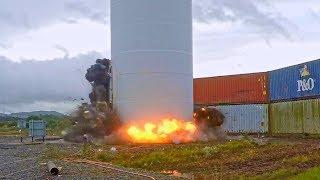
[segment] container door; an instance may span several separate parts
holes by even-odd
[[[277,134],[296,133],[303,133],[303,120],[304,122],[302,103],[296,102],[282,102],[280,103],[276,103],[271,105],[271,110],[270,125],[271,133]]]
[[[305,133],[314,134],[319,134],[320,132],[320,107],[319,100],[317,99],[315,100],[310,100],[304,101],[303,105],[304,117],[304,131]]]

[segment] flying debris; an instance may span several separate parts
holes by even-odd
[[[223,131],[222,126],[224,122],[225,118],[225,116],[220,111],[215,108],[211,107],[196,107],[194,110],[194,118],[195,124],[199,131],[200,132],[199,139],[204,140],[223,139],[225,138],[225,134]]]
[[[116,112],[112,107],[110,101],[109,95],[111,75],[111,61],[108,59],[98,59],[95,64],[90,67],[87,71],[85,76],[92,86],[92,91],[89,95],[90,100],[92,104],[84,103],[72,114],[72,122],[73,124],[72,129],[69,129],[64,138],[67,140],[75,142],[90,142],[96,139],[102,139],[116,131],[121,125],[120,121]],[[82,97],[81,100],[85,100]]]
[[[195,124],[199,126],[201,126],[201,124],[204,124],[206,128],[207,127],[219,127],[223,124],[225,117],[220,111],[215,108],[207,107],[199,107],[195,109],[194,114]]]

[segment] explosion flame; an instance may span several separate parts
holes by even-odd
[[[64,132],[64,139],[73,142],[91,142],[103,140],[108,144],[123,143],[184,143],[193,142],[198,140],[205,141],[215,139],[224,138],[224,134],[221,127],[224,121],[224,115],[218,110],[214,108],[202,107],[197,107],[194,111],[194,121],[190,122],[174,119],[163,119],[159,121],[139,122],[132,122],[126,123],[122,122],[116,109],[112,107],[111,98],[109,93],[111,81],[111,61],[107,59],[98,59],[95,65],[93,65],[88,69],[85,77],[89,81],[92,86],[92,92],[88,95],[92,104],[83,103],[72,115],[70,120],[73,126],[68,129]]]
[[[130,141],[136,143],[183,143],[190,142],[194,141],[195,134],[197,129],[195,125],[191,122],[187,122],[179,120],[173,119],[164,119],[157,123],[151,122],[140,123],[139,122],[140,126],[136,125],[137,123],[130,125],[126,128],[126,132]]]

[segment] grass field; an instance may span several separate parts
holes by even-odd
[[[0,136],[18,136],[22,135],[23,136],[27,134],[27,131],[25,130],[21,130],[21,131],[16,127],[16,123],[14,122],[1,122],[0,125]]]
[[[67,142],[65,147],[60,144],[47,144],[43,158],[46,160],[62,160],[66,159],[81,160],[90,160],[111,163],[119,166],[176,175],[177,176],[210,179],[218,178],[255,179],[320,179],[320,144],[318,141],[319,137],[304,136],[268,138],[259,138],[251,136],[243,136],[231,140],[193,143],[185,144],[137,144],[117,145],[113,146],[109,145],[85,144],[68,144]],[[0,136],[14,136],[27,135],[27,130],[20,131],[16,128],[16,124],[12,122],[0,123]],[[61,135],[61,130],[70,125],[70,121],[59,119],[50,119],[47,131],[49,135]],[[116,148],[116,151],[111,151],[110,148]]]
[[[61,136],[62,134],[62,130],[64,130],[71,126],[71,122],[66,115],[66,117],[55,116],[53,115],[43,115],[41,116],[33,116],[26,119],[27,122],[31,120],[38,120],[40,119],[45,121],[46,123],[46,132],[48,136]],[[0,121],[0,136],[20,136],[20,135],[24,136],[28,135],[28,130],[27,128],[20,130],[17,126],[17,119],[12,118],[7,121]]]
[[[293,178],[300,179],[320,177],[319,173],[320,169],[316,167],[320,165],[320,147],[316,139],[276,139],[268,140],[264,143],[248,138],[237,139],[223,142],[211,142],[201,143],[181,144],[177,145],[173,144],[152,145],[140,144],[110,146],[108,145],[95,145],[89,144],[81,145],[77,145],[72,148],[63,148],[57,147],[53,144],[47,145],[44,156],[47,159],[84,159],[105,162],[124,167],[141,169],[158,172],[173,174],[184,177],[209,178],[226,178],[249,179],[282,179]],[[110,150],[113,147],[117,147],[116,153]]]

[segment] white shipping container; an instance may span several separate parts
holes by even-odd
[[[222,112],[225,116],[225,121],[223,127],[226,132],[235,133],[267,133],[268,131],[268,123],[269,119],[268,114],[268,105],[266,104],[252,104],[248,105],[227,105],[214,107],[216,108]]]

